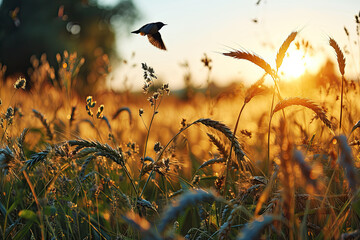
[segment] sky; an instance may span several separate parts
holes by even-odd
[[[313,54],[307,58],[306,70],[310,72],[316,72],[328,54],[335,61],[335,55],[328,45],[328,40],[331,36],[337,41],[341,48],[345,47],[353,53],[347,57],[347,71],[352,77],[360,72],[359,46],[352,43],[359,38],[356,34],[355,16],[360,10],[360,0],[304,0],[300,1],[288,0],[262,0],[259,5],[255,5],[258,0],[226,0],[222,1],[214,0],[133,0],[140,11],[140,19],[134,24],[133,31],[147,23],[161,21],[167,24],[160,31],[164,42],[168,50],[162,51],[152,46],[145,37],[136,34],[126,33],[119,34],[118,43],[119,54],[128,61],[127,65],[114,65],[110,84],[112,88],[120,89],[124,87],[124,79],[128,79],[126,84],[136,90],[140,89],[143,83],[141,64],[144,62],[153,67],[160,80],[169,83],[171,89],[179,89],[184,87],[183,77],[186,71],[180,64],[188,62],[195,86],[199,87],[206,87],[208,72],[201,62],[205,52],[211,60],[213,67],[209,77],[218,84],[224,86],[233,81],[242,81],[246,84],[254,83],[264,72],[252,63],[242,60],[237,60],[220,54],[233,49],[241,49],[253,52],[262,57],[273,66],[275,65],[275,56],[282,43],[292,31],[300,31],[294,42],[304,39],[310,42],[314,49]],[[351,48],[344,30],[345,25],[350,35]],[[112,4],[113,0],[103,0],[103,4]],[[137,67],[130,67],[134,63]]]

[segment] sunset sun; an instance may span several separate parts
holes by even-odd
[[[295,79],[299,77],[304,74],[308,67],[313,61],[310,56],[301,50],[299,50],[292,48],[293,49],[289,49],[285,57],[282,65],[279,69],[279,72],[285,80],[290,80]]]

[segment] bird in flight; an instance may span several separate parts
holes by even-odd
[[[143,35],[141,36],[147,35],[149,42],[156,47],[163,50],[166,50],[166,48],[163,42],[160,34],[159,31],[165,24],[161,22],[156,22],[154,23],[150,23],[143,26],[139,29],[135,31],[132,31],[132,33],[138,34]]]

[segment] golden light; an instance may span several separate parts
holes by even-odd
[[[280,68],[279,67],[279,72],[284,80],[292,80],[297,78],[304,74],[307,69],[307,68],[313,61],[313,59],[307,54],[300,49],[300,50],[294,48],[290,48],[285,56],[282,64]]]

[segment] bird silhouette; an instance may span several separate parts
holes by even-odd
[[[160,34],[159,31],[164,25],[168,25],[161,22],[157,22],[153,23],[150,23],[143,26],[139,29],[135,31],[132,31],[132,33],[139,34],[143,36],[147,35],[149,42],[154,46],[160,49],[165,50],[166,50],[166,48],[164,44]]]

